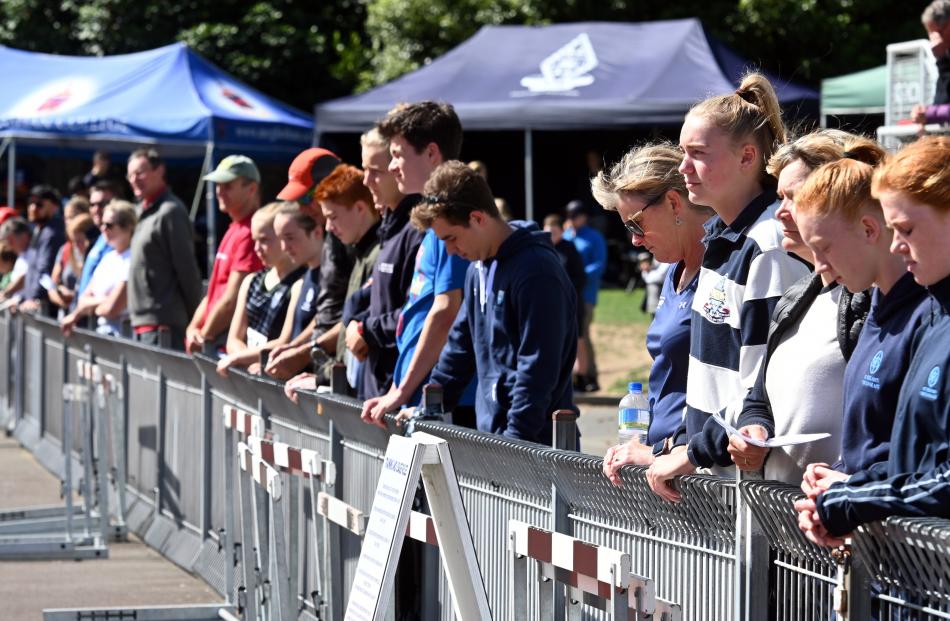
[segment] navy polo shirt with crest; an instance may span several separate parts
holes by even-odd
[[[910,273],[905,273],[885,296],[876,287],[873,291],[871,309],[846,368],[844,382],[841,459],[835,468],[850,474],[864,469],[875,463],[887,460],[898,396],[910,362],[912,340],[926,317],[929,307],[926,289],[918,284]]]
[[[673,441],[678,445],[689,443],[688,457],[694,465],[704,467],[731,465],[731,459],[727,452],[728,438],[723,429],[711,419],[710,414],[733,410],[737,414],[748,391],[755,383],[764,356],[772,311],[785,290],[810,271],[810,266],[781,247],[782,231],[773,215],[777,204],[775,190],[766,190],[748,204],[732,223],[726,224],[718,215],[706,223],[705,252],[692,307],[685,419]]]

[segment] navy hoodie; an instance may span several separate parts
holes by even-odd
[[[822,521],[831,534],[838,536],[851,532],[860,524],[881,520],[889,516],[950,517],[950,276],[929,289],[932,297],[928,304],[923,328],[914,336],[912,358],[900,393],[889,451],[884,460],[852,475],[847,481],[834,484],[829,490],[818,497],[817,508]]]
[[[407,298],[414,271],[416,257],[424,234],[410,223],[410,212],[422,196],[415,194],[404,197],[397,207],[386,213],[379,228],[380,251],[372,274],[372,284],[369,288],[368,311],[354,318],[363,322],[363,337],[368,346],[368,357],[362,372],[362,396],[367,399],[385,394],[390,387],[398,355],[396,344],[396,332],[399,316]]]
[[[906,272],[885,296],[876,288],[872,295],[871,309],[845,370],[842,433],[841,460],[835,468],[850,474],[864,469],[877,462],[886,461],[898,397],[910,361],[912,339],[930,311],[926,290],[915,281],[912,274]]]
[[[453,408],[472,377],[477,375],[476,412],[477,428],[482,431],[545,444],[551,443],[551,414],[558,409],[576,409],[573,403],[572,374],[577,344],[576,293],[547,234],[538,230],[534,223],[512,222],[514,231],[501,245],[495,257],[485,262],[475,262],[468,268],[464,289],[464,300],[439,361],[432,373],[430,382],[443,386],[445,407]]]

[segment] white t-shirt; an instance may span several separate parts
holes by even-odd
[[[91,294],[97,297],[104,297],[110,295],[117,285],[127,282],[129,271],[131,249],[127,249],[121,253],[111,249],[104,255],[92,274],[87,289]],[[121,324],[123,319],[129,315],[126,308],[121,316],[113,319],[107,319],[99,316],[97,331],[102,334],[118,335],[121,331]]]
[[[837,339],[837,312],[841,286],[819,294],[798,324],[788,331],[771,356],[766,373],[766,388],[774,417],[775,435],[814,433],[831,433],[829,438],[806,444],[772,449],[765,464],[764,478],[799,485],[807,464],[817,462],[833,463],[839,458],[842,420],[843,381],[845,364]]]

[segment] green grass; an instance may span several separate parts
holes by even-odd
[[[639,325],[648,326],[652,319],[649,315],[640,310],[645,290],[637,289],[628,294],[624,289],[603,289],[599,292],[598,303],[595,309],[594,322],[600,325],[618,326],[623,325]]]

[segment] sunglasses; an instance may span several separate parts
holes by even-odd
[[[656,204],[665,196],[665,192],[664,192],[647,202],[642,209],[641,209],[628,219],[624,221],[625,228],[632,234],[641,237],[645,236],[645,232],[641,226],[637,221],[643,212],[648,208]]]
[[[101,226],[107,230],[111,230],[112,228],[117,226],[118,225],[114,222],[102,222]]]

